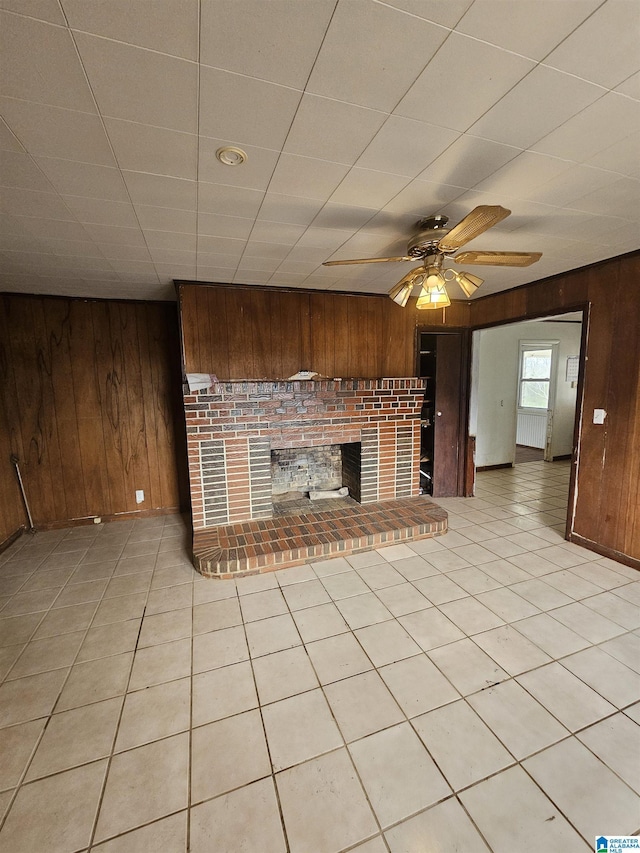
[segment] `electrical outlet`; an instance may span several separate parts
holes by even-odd
[[[144,502],[144,490],[136,490],[136,503],[139,504],[143,502]]]
[[[93,523],[96,524],[100,524],[102,520],[101,521],[101,517],[94,517],[93,519]]]

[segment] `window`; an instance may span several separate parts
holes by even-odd
[[[534,344],[520,343],[520,374],[518,404],[520,408],[545,409],[549,408],[549,399],[553,348],[547,344]]]

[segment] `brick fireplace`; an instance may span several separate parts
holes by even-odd
[[[401,502],[419,495],[420,411],[424,393],[423,382],[415,377],[372,380],[272,381],[225,382],[184,396],[195,551],[195,541],[214,543],[208,550],[217,554],[221,549],[220,534],[231,529],[234,555],[214,568],[195,557],[196,566],[206,574],[227,575],[234,572],[270,568],[302,561],[306,557],[332,553],[330,544],[324,548],[326,536],[309,536],[308,549],[296,537],[295,558],[257,559],[263,555],[259,540],[261,529],[265,539],[276,535],[265,521],[273,517],[272,452],[299,448],[322,449],[328,457],[332,448],[341,446],[350,494],[363,506],[391,500],[398,503],[399,516],[410,508]],[[387,541],[383,523],[378,519],[379,533],[367,528],[367,543]],[[340,515],[327,511],[323,530],[330,531]],[[245,543],[256,560],[240,558],[237,543]],[[444,529],[444,522],[427,532],[421,531],[416,535],[431,535]]]

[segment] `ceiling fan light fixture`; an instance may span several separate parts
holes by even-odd
[[[389,292],[389,297],[397,304],[401,307],[405,307],[412,293],[414,285],[412,281],[406,282],[403,279],[394,286]]]
[[[431,265],[426,268],[426,277],[424,281],[424,287],[428,289],[437,288],[444,288],[445,279],[441,271],[441,267],[438,265]]]
[[[464,272],[455,274],[457,282],[467,297],[470,298],[483,282],[483,279],[470,273]]]
[[[441,285],[424,286],[417,301],[416,306],[419,310],[430,309],[445,308],[451,304],[443,280]]]

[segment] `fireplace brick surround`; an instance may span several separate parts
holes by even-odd
[[[361,443],[360,504],[365,505],[417,497],[419,493],[420,415],[424,392],[423,380],[413,377],[374,380],[266,381],[242,381],[215,383],[211,388],[184,396],[194,539],[195,566],[205,574],[220,575],[278,567],[283,563],[276,557],[253,563],[243,558],[219,559],[215,565],[198,559],[196,542],[207,542],[207,553],[217,553],[223,527],[249,533],[248,522],[258,529],[261,520],[272,519],[271,450]],[[418,536],[431,535],[447,528],[440,509],[434,529],[420,525]],[[311,547],[309,555],[332,553],[330,545],[319,552]],[[304,549],[296,548],[296,562],[304,562]],[[394,541],[394,535],[386,536],[378,541]],[[403,538],[410,535],[404,527]]]

